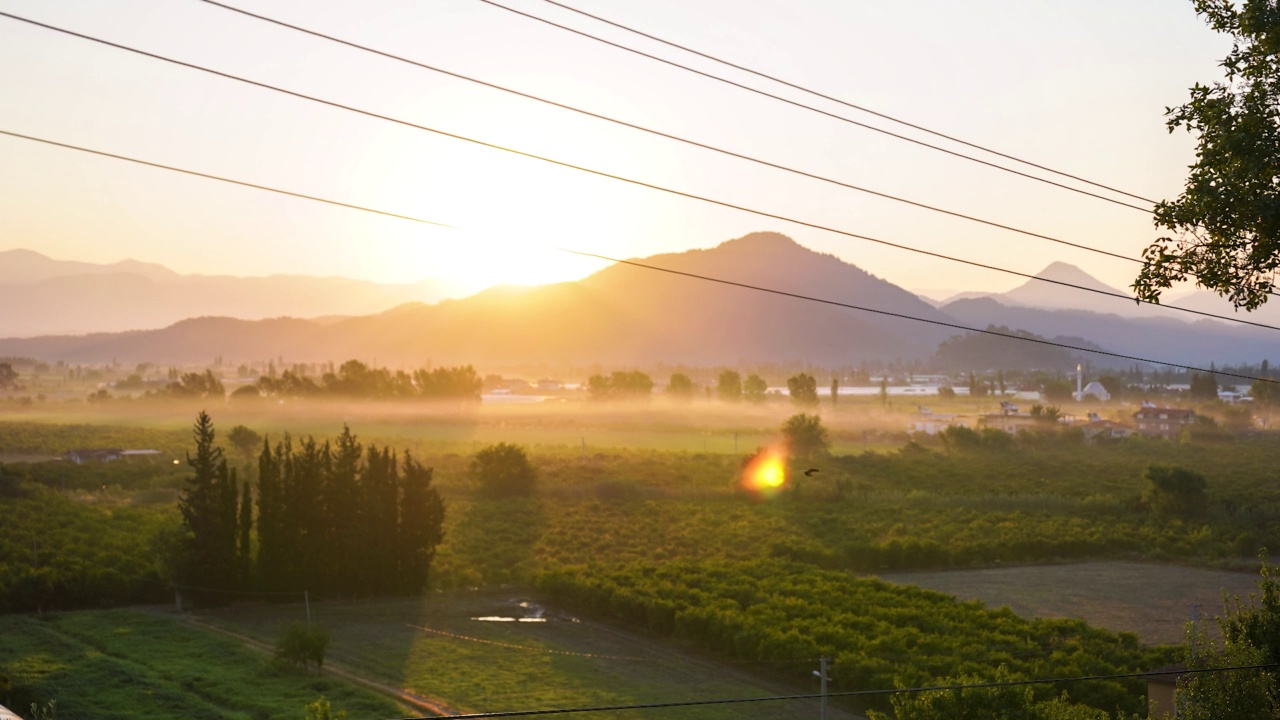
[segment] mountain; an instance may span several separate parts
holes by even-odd
[[[1279,356],[1276,332],[1164,311],[1169,316],[1135,317],[1092,311],[1078,290],[1070,296],[1030,287],[1009,292],[1027,302],[1073,301],[1072,310],[1014,304],[999,296],[956,299],[937,309],[913,294],[833,256],[811,251],[778,233],[754,233],[710,248],[648,257],[638,263],[703,277],[704,280],[616,263],[580,281],[533,287],[495,287],[470,297],[434,303],[411,302],[369,315],[341,302],[322,318],[253,320],[198,316],[155,330],[0,340],[0,354],[79,362],[110,361],[197,364],[221,357],[233,362],[283,356],[289,362],[359,359],[393,365],[473,363],[482,367],[688,364],[702,366],[797,362],[836,366],[897,359],[928,360],[942,342],[964,330],[835,306],[708,281],[715,278],[977,329],[995,325],[1080,347],[1092,347],[1158,361],[1201,365],[1258,361]],[[139,297],[122,296],[124,305],[137,305],[150,283],[165,284],[130,272],[47,278],[29,287],[85,285],[121,295],[131,288]],[[953,355],[995,366],[1005,341],[976,344],[981,352],[969,354],[969,343],[957,343]],[[1049,268],[1049,275],[1085,284],[1092,280],[1067,266]],[[1133,360],[1086,355],[1096,365],[1130,365]],[[1068,360],[1036,354],[1034,363],[1057,367]],[[105,311],[87,316],[96,323]]]
[[[963,324],[979,327],[995,324],[1029,331],[1042,336],[1083,338],[1111,352],[1175,363],[1206,365],[1210,362],[1229,363],[1255,362],[1280,355],[1280,337],[1276,331],[1237,325],[1208,319],[1188,322],[1178,317],[1135,318],[1078,310],[1055,310],[1005,305],[992,297],[954,301],[945,305],[940,309]],[[1133,361],[1092,356],[1094,364],[1131,365]]]
[[[159,330],[83,336],[0,340],[0,354],[83,361],[116,359],[122,362],[204,363],[216,356],[243,359],[284,356],[291,361],[375,358],[381,363],[473,363],[484,365],[597,362],[618,364],[683,363],[702,365],[797,361],[836,365],[867,360],[926,357],[954,330],[618,264],[579,281],[536,287],[496,287],[468,298],[431,304],[412,303],[373,315],[317,322],[286,320],[252,322],[225,318],[197,318]],[[711,248],[644,258],[649,265],[943,321],[948,317],[907,291],[834,257],[805,249],[779,233],[755,233]]]
[[[7,310],[0,318],[0,337],[12,337],[118,331],[164,327],[188,318],[212,315],[256,319],[285,316],[302,317],[375,313],[411,301],[435,301],[445,296],[445,288],[436,283],[384,284],[333,277],[279,275],[264,277],[181,275],[159,265],[129,260],[107,265],[51,259],[36,252],[21,249],[0,252],[0,306]]]

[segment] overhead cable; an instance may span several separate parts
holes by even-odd
[[[800,220],[786,216],[622,176],[450,132],[381,114],[198,65],[0,11],[0,16],[165,62],[331,107],[500,151],[670,194],[752,214],[936,258],[1024,278],[1125,300],[1164,307],[1191,314],[1274,330],[1280,328],[1263,323],[1186,308],[1167,305],[1101,289],[1076,284],[922,249],[816,223]]]
[[[924,318],[904,313],[872,308],[719,278],[650,265],[631,260],[617,259],[598,254],[559,248],[564,252],[696,279],[813,302],[956,329],[1106,356],[1234,378],[1280,384],[1280,380],[1254,377],[1221,370],[1211,370],[1195,366],[1083,347],[988,329],[982,329],[940,320]],[[0,134],[69,149],[179,172],[184,170],[123,156],[0,129]],[[415,217],[386,212],[349,203],[341,203],[267,187],[245,184],[252,187],[371,213],[431,224],[436,223]],[[191,172],[194,176],[204,174]]]
[[[954,684],[900,688],[800,694],[796,695],[683,701],[554,709],[487,712],[452,715],[429,718],[416,716],[400,718],[396,720],[479,720],[483,718],[498,718],[597,712],[616,712],[620,711],[803,700],[814,700],[847,697],[862,697],[975,689],[988,689],[1048,684],[1064,684],[1081,682],[1162,677],[1278,668],[1280,664],[1270,663],[1213,668],[1198,668],[1175,671],[1163,670],[1064,677]]]
[[[1081,244],[1026,230],[849,183],[718,147],[587,110],[456,72],[267,16],[252,12],[214,0],[199,0],[207,4],[315,37],[458,79],[649,134],[775,169],[897,202],[997,228],[1138,264],[1147,264],[1141,259]]]
[[[917,124],[859,104],[855,104],[771,74],[756,70],[657,36],[569,5],[558,0],[542,0],[549,4],[606,24],[740,71],[795,89],[816,97],[916,130],[1035,168],[1155,205],[1158,201],[1012,155]]]
[[[60,142],[52,140],[0,129],[0,134],[133,163],[260,190],[362,211],[409,221],[452,229],[459,229],[452,225],[392,212],[366,208],[343,202],[220,176],[108,152]]]
[[[589,33],[522,11],[492,0],[478,0],[489,5],[590,39],[635,54],[777,101],[829,117],[853,125],[940,152],[1039,182],[1149,214],[1152,209],[1143,207],[1027,173],[887,130],[756,88],[611,41]]]

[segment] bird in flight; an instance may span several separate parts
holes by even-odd
[[[815,468],[811,468],[803,472],[806,477],[811,476],[815,473],[819,472],[819,470]]]

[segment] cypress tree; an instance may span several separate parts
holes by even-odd
[[[398,554],[399,576],[404,591],[412,593],[422,592],[429,579],[429,571],[438,545],[443,539],[444,503],[437,489],[432,486],[433,469],[424,467],[406,452],[402,466],[402,490],[399,514],[399,543]]]
[[[253,523],[253,510],[251,493],[249,481],[245,480],[242,484],[242,490],[239,511],[238,526],[239,538],[239,568],[242,585],[249,586],[252,570],[251,532]]]
[[[193,428],[196,451],[194,457],[188,452],[187,461],[193,472],[179,501],[179,507],[187,533],[184,556],[179,575],[182,583],[216,590],[231,589],[237,576],[236,543],[236,489],[229,475],[222,448],[214,446],[216,435],[212,420],[206,412],[201,411]]]

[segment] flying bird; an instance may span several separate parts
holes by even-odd
[[[805,471],[804,470],[804,475],[807,476],[811,476],[815,473],[819,472],[819,470],[815,468],[812,468]]]

